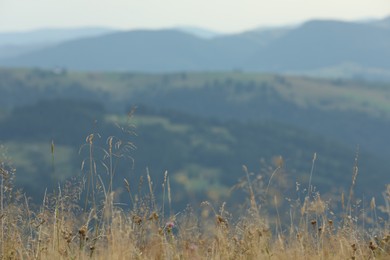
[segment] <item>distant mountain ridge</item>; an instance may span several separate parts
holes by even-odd
[[[215,31],[209,30],[203,28],[190,26],[181,26],[179,27],[173,28],[183,32],[188,33],[194,36],[205,39],[209,39],[217,37],[221,35],[223,35],[222,34]]]
[[[81,28],[61,28],[41,29],[29,31],[13,32],[0,32],[0,46],[9,45],[17,45],[38,44],[47,43],[60,42],[77,39],[85,37],[96,36],[111,33],[118,30],[100,27],[83,27]]]
[[[333,21],[322,21],[321,20],[308,22],[288,33],[256,54],[249,68],[262,70],[271,68],[272,71],[279,71],[297,69],[309,69],[332,66],[346,62],[350,62],[369,67],[373,67],[390,68],[390,29],[376,27],[366,24],[361,24]],[[261,57],[267,63],[260,63],[256,61]]]
[[[63,42],[87,37],[103,35],[115,32],[115,30],[113,29],[98,27],[87,27],[83,28],[60,28],[42,29],[29,31],[11,32],[0,32],[0,59],[15,57],[24,54],[53,46],[54,45]]]
[[[328,69],[340,67],[344,64],[351,64],[359,69],[360,73],[366,69],[386,71],[390,80],[390,27],[377,25],[386,24],[387,18],[382,21],[377,21],[373,23],[359,23],[322,20],[313,20],[296,27],[288,28],[278,28],[265,31],[254,30],[243,33],[205,38],[195,36],[181,30],[145,30],[123,31],[68,41],[15,57],[0,59],[0,65],[8,67],[36,67],[45,68],[64,67],[72,70],[107,71],[132,71],[155,72],[223,70],[234,70],[280,72],[291,72]]]

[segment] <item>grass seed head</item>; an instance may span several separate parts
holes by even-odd
[[[87,228],[85,225],[81,227],[78,232],[79,232],[80,237],[83,239],[85,239],[87,234]]]
[[[142,218],[140,216],[136,215],[135,214],[132,218],[133,222],[139,225],[141,225],[142,221]]]
[[[378,248],[377,244],[375,242],[371,241],[370,240],[369,245],[370,250],[374,251],[375,250]]]

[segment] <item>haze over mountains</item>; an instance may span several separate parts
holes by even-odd
[[[73,28],[39,29],[39,30],[16,32],[10,32],[0,33],[0,58],[7,58],[16,56],[41,49],[66,41],[88,37],[102,35],[114,32],[115,30],[107,28],[93,27],[87,28]]]
[[[160,73],[178,71],[234,70],[305,74],[324,75],[386,80],[390,79],[390,18],[366,22],[350,22],[315,20],[293,27],[270,28],[265,30],[254,30],[237,34],[223,35],[199,29],[189,28],[154,30],[115,31],[96,29],[94,33],[74,34],[74,37],[63,38],[62,42],[29,50],[11,55],[0,47],[0,66],[12,67],[66,68],[72,70],[105,71],[136,71]],[[0,42],[4,42],[4,35],[0,35]]]

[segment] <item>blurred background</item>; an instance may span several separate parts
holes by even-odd
[[[170,0],[166,1],[82,0],[42,0],[36,1],[0,0],[0,155],[2,160],[9,160],[16,169],[16,185],[39,203],[45,191],[55,190],[59,183],[76,177],[84,179],[91,156],[87,136],[93,135],[93,155],[97,175],[108,181],[112,172],[119,201],[126,203],[124,177],[128,180],[132,190],[137,190],[142,176],[148,171],[152,178],[156,194],[160,196],[165,171],[168,172],[175,207],[180,210],[189,203],[197,205],[202,201],[241,203],[247,195],[242,190],[246,176],[242,166],[246,165],[261,200],[278,198],[281,205],[307,194],[311,171],[313,188],[333,203],[350,190],[355,165],[359,165],[355,196],[375,197],[380,200],[386,184],[390,183],[390,2],[386,0],[336,1],[311,0],[267,1],[244,0],[238,1]],[[116,145],[110,152],[110,136]]]

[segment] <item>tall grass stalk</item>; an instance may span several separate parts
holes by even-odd
[[[357,147],[356,156],[355,154],[354,164],[353,168],[351,185],[349,190],[349,194],[347,203],[347,207],[346,209],[348,212],[348,216],[352,216],[352,201],[354,193],[354,189],[356,184],[356,181],[358,173],[358,161],[359,151],[359,147]]]
[[[0,175],[1,179],[0,194],[1,198],[0,199],[0,208],[1,212],[0,212],[1,230],[1,254],[5,253],[4,252],[4,219],[5,215],[4,208],[4,177],[5,173],[3,169],[0,164]]]
[[[310,203],[311,198],[312,194],[312,179],[315,167],[315,163],[317,158],[317,153],[314,153],[313,156],[311,168],[310,173],[308,186],[307,195],[305,198],[304,206],[305,204],[307,207]],[[306,228],[308,228],[309,224],[309,214],[306,214]]]

